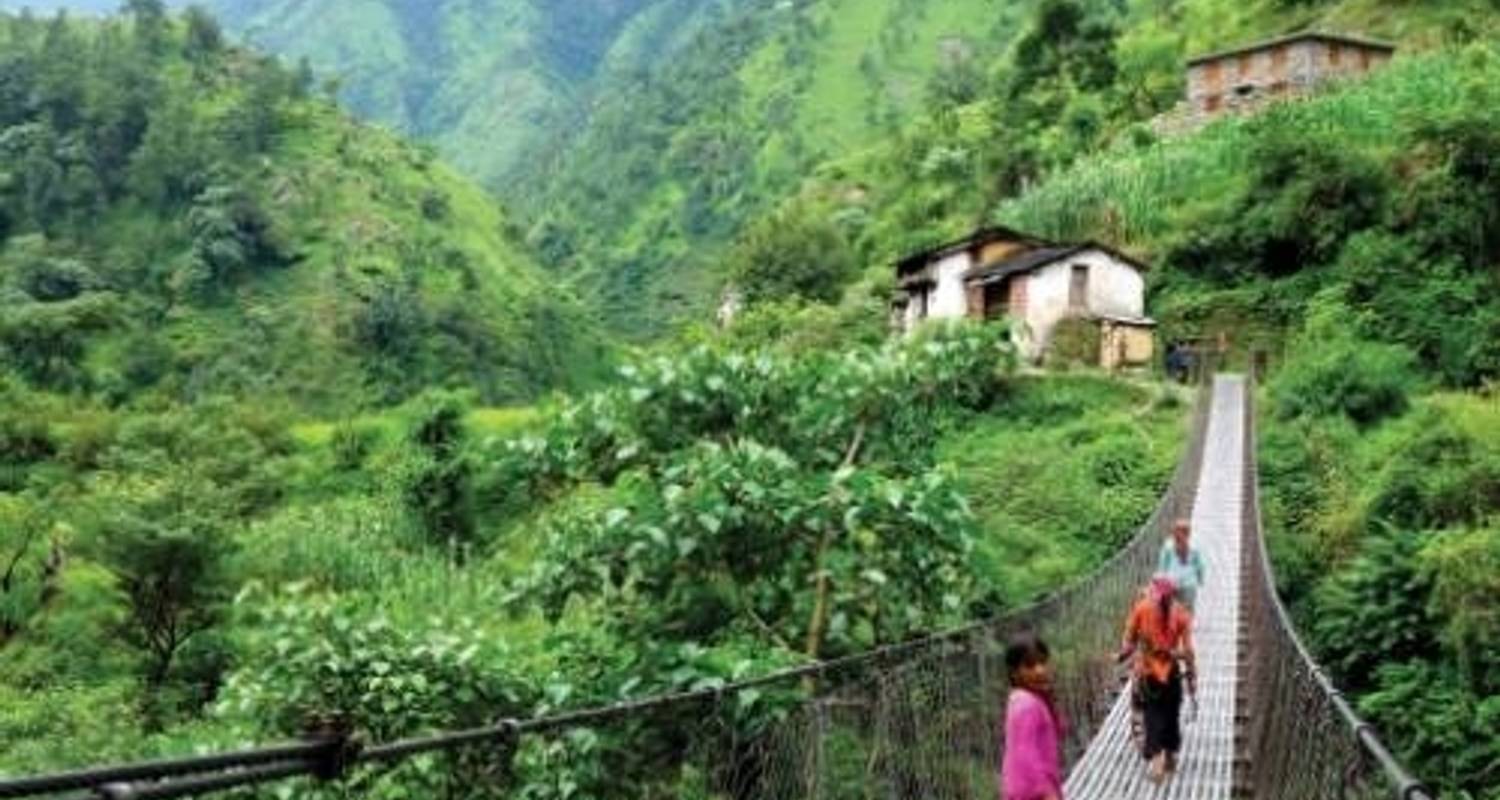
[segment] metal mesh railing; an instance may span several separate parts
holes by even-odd
[[[544,772],[553,758],[571,783],[598,776],[597,787],[568,786],[538,796],[758,798],[993,798],[1002,732],[999,725],[1005,699],[1004,642],[1015,632],[1035,630],[1051,645],[1058,703],[1069,725],[1065,753],[1072,762],[1092,737],[1119,689],[1113,659],[1120,618],[1151,569],[1157,548],[1174,518],[1189,513],[1198,477],[1208,407],[1206,383],[1195,404],[1190,442],[1154,512],[1124,547],[1088,577],[1026,608],[987,621],[861,654],[725,686],[419,738],[364,748],[335,728],[311,734],[306,742],[193,758],[174,759],[0,782],[0,798],[58,795],[115,800],[183,797],[294,779],[306,785],[290,796],[303,796],[320,783],[329,796],[363,796],[394,763],[433,753],[447,760],[432,797],[497,797]]]
[[[1150,573],[1159,547],[1175,517],[1188,514],[1196,486],[1207,403],[1200,399],[1191,441],[1171,484],[1152,515],[1128,544],[1090,577],[1024,610],[933,638],[926,646],[896,658],[862,663],[829,679],[830,690],[805,701],[793,714],[757,739],[749,762],[726,761],[735,798],[993,798],[1003,735],[1001,723],[1008,685],[1002,650],[1010,635],[1033,630],[1049,643],[1057,702],[1067,722],[1065,757],[1072,764],[1092,739],[1120,688],[1114,660],[1123,614]]]
[[[1275,579],[1261,524],[1256,453],[1254,381],[1246,385],[1245,434],[1244,572],[1242,618],[1248,621],[1246,663],[1246,773],[1253,798],[1268,800],[1306,800],[1310,798],[1371,798],[1413,800],[1434,796],[1395,760],[1369,725],[1361,720],[1304,646],[1276,592]]]

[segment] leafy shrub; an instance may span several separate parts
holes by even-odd
[[[1500,530],[1493,526],[1483,529],[1451,532],[1435,539],[1421,554],[1421,567],[1432,583],[1431,603],[1435,617],[1443,621],[1441,636],[1444,646],[1454,654],[1459,674],[1475,694],[1493,696],[1500,692],[1500,604],[1494,601],[1500,594]]]
[[[836,306],[792,300],[770,300],[750,306],[739,313],[725,330],[686,336],[693,344],[715,344],[726,349],[744,351],[770,349],[792,356],[808,354],[820,350],[835,350],[850,347],[878,347],[891,333],[885,319],[887,310],[873,294],[863,302],[846,302]]]
[[[121,639],[120,632],[127,626],[129,610],[111,571],[70,551],[65,540],[64,551],[70,554],[57,576],[55,589],[46,600],[45,613],[34,617],[26,627],[25,635],[6,645],[7,669],[1,684],[44,693],[48,688],[104,686],[122,678],[132,689],[129,700],[139,700],[139,653]],[[133,716],[138,708],[121,705],[120,712]]]
[[[1373,425],[1383,419],[1404,413],[1409,403],[1408,396],[1417,384],[1413,353],[1399,345],[1380,344],[1343,337],[1314,344],[1308,350],[1282,368],[1274,380],[1272,392],[1277,414],[1286,419],[1307,416],[1343,415],[1363,426]]]
[[[401,478],[403,496],[408,508],[431,542],[447,546],[453,557],[462,559],[473,542],[475,531],[471,493],[471,464],[465,446],[467,434],[463,419],[468,406],[452,395],[435,394],[422,398],[418,403],[407,435],[409,450]]]
[[[740,438],[775,444],[801,464],[835,469],[853,448],[862,461],[889,459],[897,469],[918,469],[911,455],[929,447],[947,420],[986,407],[999,397],[1014,356],[1003,328],[967,323],[953,326],[934,326],[906,339],[835,354],[821,351],[789,356],[763,350],[740,352],[701,346],[686,353],[645,359],[624,368],[617,386],[566,402],[546,414],[534,433],[494,444],[484,456],[483,496],[500,508],[517,508],[528,498],[547,496],[561,486],[587,480],[611,481],[626,469],[642,466],[655,470],[698,440]]]
[[[1099,364],[1100,342],[1100,329],[1098,323],[1082,318],[1071,318],[1060,321],[1055,327],[1044,358],[1049,366],[1094,365]]]
[[[1364,541],[1361,553],[1317,589],[1317,615],[1311,630],[1316,645],[1350,688],[1362,691],[1375,685],[1375,674],[1383,663],[1433,657],[1437,652],[1436,623],[1426,602],[1431,590],[1431,579],[1420,572],[1417,556],[1429,537],[1382,525]]]
[[[59,445],[46,422],[37,416],[29,414],[18,414],[16,409],[10,408],[0,418],[0,463],[11,465],[28,465],[51,458],[57,452]]]
[[[1451,411],[1428,406],[1385,434],[1366,468],[1373,474],[1371,514],[1404,526],[1427,529],[1481,525],[1488,516],[1500,509],[1500,444],[1484,439],[1456,425]]]
[[[1348,282],[1347,303],[1365,312],[1356,316],[1356,327],[1365,338],[1404,345],[1412,349],[1421,365],[1452,386],[1472,386],[1500,372],[1500,304],[1495,301],[1497,285],[1491,270],[1484,267],[1484,261],[1460,261],[1447,250],[1424,253],[1417,239],[1382,231],[1352,237],[1344,248],[1337,267]]]
[[[1359,442],[1359,430],[1345,417],[1326,418],[1300,418],[1266,426],[1259,439],[1260,477],[1264,491],[1262,500],[1268,526],[1270,546],[1282,593],[1295,607],[1326,572],[1329,561],[1342,561],[1356,552],[1365,527],[1365,516],[1362,509],[1352,511],[1344,506],[1354,504],[1349,461]]]
[[[1477,693],[1467,688],[1450,669],[1425,660],[1403,662],[1394,660],[1378,668],[1376,688],[1359,700],[1358,709],[1389,741],[1396,743],[1397,756],[1416,774],[1438,785],[1466,788],[1462,796],[1493,800],[1500,777],[1500,696]]]
[[[136,686],[129,679],[80,683],[56,689],[15,688],[0,682],[0,699],[7,711],[0,719],[0,739],[8,743],[0,761],[8,774],[38,773],[57,769],[59,765],[78,767],[106,760],[119,760],[133,754],[138,741],[133,737],[122,736],[120,731],[139,729],[141,721],[133,702]],[[111,724],[101,726],[100,719],[111,719]]]
[[[728,272],[748,302],[797,299],[820,302],[836,302],[846,285],[856,275],[856,266],[851,249],[839,229],[827,221],[823,212],[810,206],[797,206],[773,214],[750,226],[730,251]]]
[[[245,649],[245,663],[229,678],[217,713],[228,719],[245,721],[266,734],[286,736],[300,732],[311,717],[341,718],[374,742],[387,741],[425,731],[479,726],[503,715],[522,715],[532,699],[532,689],[511,671],[511,655],[503,643],[468,620],[444,620],[421,634],[395,627],[381,615],[350,614],[337,595],[313,594],[294,587],[270,596],[252,588],[237,601],[250,637]]]

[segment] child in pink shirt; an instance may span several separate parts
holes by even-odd
[[[1026,634],[1012,640],[1006,649],[1006,662],[1012,687],[1007,706],[1001,776],[1001,800],[1062,800],[1060,761],[1059,752],[1063,727],[1055,709],[1051,693],[1051,678],[1048,668],[1049,651],[1044,642],[1034,635]]]

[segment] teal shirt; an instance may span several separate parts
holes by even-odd
[[[1204,561],[1198,549],[1189,544],[1187,559],[1183,560],[1179,558],[1173,541],[1169,539],[1164,542],[1158,559],[1157,572],[1165,574],[1172,578],[1184,603],[1190,607],[1193,606],[1198,588],[1203,584],[1205,573]]]

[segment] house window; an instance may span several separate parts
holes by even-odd
[[[1220,95],[1215,94],[1204,97],[1204,110],[1209,113],[1215,113],[1220,109],[1221,99]]]
[[[1073,309],[1084,309],[1087,305],[1089,269],[1087,265],[1076,264],[1072,266],[1069,293],[1069,307]]]
[[[1251,63],[1252,53],[1241,53],[1238,57],[1238,75],[1243,78],[1248,75],[1251,69]]]
[[[1328,59],[1330,67],[1339,67],[1341,62],[1341,46],[1337,44],[1328,44]]]
[[[1287,49],[1283,46],[1278,47],[1271,51],[1271,68],[1278,78],[1285,71],[1287,62]]]

